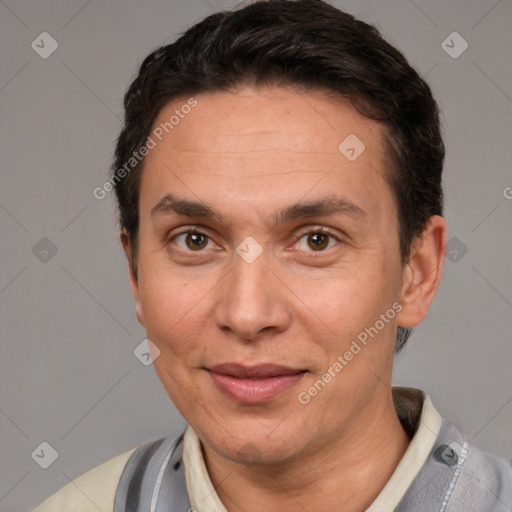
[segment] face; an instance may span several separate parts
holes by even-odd
[[[235,92],[197,95],[196,104],[147,155],[140,188],[140,219],[137,273],[130,278],[139,320],[160,352],[153,364],[170,398],[207,447],[227,459],[244,462],[292,460],[333,441],[379,409],[383,394],[388,393],[397,323],[405,312],[399,313],[408,273],[400,263],[397,211],[392,193],[383,176],[386,163],[383,127],[362,116],[348,104],[318,92],[301,94],[289,88],[245,89]],[[167,121],[187,100],[175,101],[160,112],[155,127]]]

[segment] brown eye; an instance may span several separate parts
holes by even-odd
[[[208,246],[210,240],[208,236],[202,233],[194,231],[187,231],[189,232],[184,232],[174,237],[174,243],[181,249],[185,251],[190,251],[197,252],[201,251]]]
[[[308,245],[314,250],[321,250],[327,247],[329,242],[329,236],[325,234],[321,233],[316,233],[308,235]]]
[[[186,237],[186,245],[192,250],[204,248],[207,244],[207,237],[201,234],[192,233],[188,233]]]
[[[309,252],[322,252],[336,244],[339,240],[332,234],[317,230],[308,232],[301,236],[297,244],[296,248],[299,250]]]

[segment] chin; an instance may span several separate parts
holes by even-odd
[[[229,433],[223,430],[210,432],[206,436],[196,430],[203,443],[220,456],[233,462],[247,466],[256,465],[278,465],[293,460],[301,451],[302,439],[290,432],[289,428],[278,434],[270,429],[261,428],[254,432],[254,424],[250,429],[241,424],[237,429],[230,429]]]

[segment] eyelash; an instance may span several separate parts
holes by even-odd
[[[324,226],[320,226],[315,228],[312,228],[300,234],[298,240],[300,240],[304,237],[309,235],[318,234],[322,234],[327,235],[339,243],[343,243],[342,242],[339,237],[338,237],[324,227]],[[182,235],[194,234],[203,236],[207,238],[208,240],[212,240],[208,235],[201,231],[196,228],[189,228],[187,229],[175,234],[169,239],[168,243],[172,242],[178,237]],[[328,247],[327,249],[316,251],[305,251],[313,254],[318,253],[324,253],[328,251],[333,247]],[[196,251],[179,249],[190,254],[195,252],[201,255],[205,250],[200,250]]]

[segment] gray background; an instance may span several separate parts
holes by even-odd
[[[123,93],[146,54],[215,10],[233,7],[237,2],[209,0],[167,1],[7,0],[0,2],[0,231],[0,311],[1,339],[0,384],[0,511],[27,511],[76,476],[143,441],[181,431],[183,424],[150,366],[146,368],[132,353],[146,335],[136,321],[124,257],[119,243],[111,194],[101,201],[94,198],[91,191],[105,182],[114,142],[121,125]],[[448,153],[445,171],[446,207],[452,261],[447,261],[441,289],[426,321],[417,330],[398,359],[393,383],[422,388],[429,393],[439,411],[464,429],[473,443],[512,459],[512,342],[512,231],[512,171],[512,2],[508,0],[425,0],[357,1],[341,0],[332,3],[378,26],[390,41],[399,47],[430,83],[442,109]],[[59,457],[48,469],[42,469],[30,455],[44,440],[54,447]],[[30,46],[46,30],[60,45],[48,59],[42,59]],[[451,58],[441,44],[455,30],[470,44],[459,58]],[[460,40],[447,40],[452,52],[462,49]],[[53,256],[48,242],[46,236],[58,250]]]

